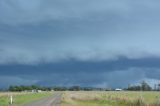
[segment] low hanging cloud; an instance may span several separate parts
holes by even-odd
[[[111,0],[113,1],[103,0],[100,1],[94,0],[52,0],[0,0],[0,14],[1,12],[0,21],[0,75],[4,75],[8,79],[9,77],[14,78],[23,79],[19,82],[28,81],[30,75],[33,79],[33,83],[44,84],[63,84],[68,83],[68,85],[77,84],[86,85],[88,81],[92,86],[102,86],[112,85],[116,82],[121,80],[120,84],[125,85],[128,83],[134,83],[139,80],[144,79],[151,79],[155,80],[159,79],[159,64],[158,64],[160,56],[159,42],[160,38],[159,36],[160,32],[159,30],[160,24],[159,18],[160,18],[159,12],[160,8],[159,5],[160,1],[156,0],[133,0]],[[39,75],[39,77],[34,79],[31,75],[31,70],[35,75],[38,73],[43,74],[47,72],[52,74],[54,78],[56,77],[58,81],[53,81],[54,79],[46,79]],[[87,77],[83,79],[77,74],[75,78],[72,73],[76,73],[73,69],[82,73],[79,74]],[[112,79],[112,73],[118,79]],[[131,76],[127,80],[123,79],[126,76]],[[60,79],[60,78],[65,72],[64,79]],[[47,64],[45,71],[42,66]],[[18,68],[8,68],[10,65]],[[58,68],[64,65],[65,69]],[[137,70],[140,76],[136,77]],[[148,70],[154,70],[155,74]],[[7,75],[9,74],[8,69],[11,73],[8,77]],[[77,68],[71,65],[74,64]],[[69,67],[67,63],[70,63]],[[21,75],[17,74],[21,72]],[[53,67],[50,66],[52,63]]]
[[[130,84],[135,84],[139,83],[143,80],[145,80],[149,82],[152,86],[160,80],[159,75],[160,66],[159,63],[160,59],[131,59],[121,58],[121,59],[109,61],[90,62],[74,61],[76,60],[65,61],[58,63],[45,64],[33,65],[17,65],[13,64],[7,65],[1,65],[0,67],[1,71],[0,72],[3,79],[9,82],[9,84],[15,85],[26,84],[24,85],[32,84],[36,84],[46,86],[69,86],[78,85],[82,86],[103,87],[122,87],[120,88],[127,87],[129,83]],[[3,86],[7,86],[5,83]],[[15,80],[12,78],[16,78]]]

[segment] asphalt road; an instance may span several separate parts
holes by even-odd
[[[21,106],[60,106],[61,99],[61,95],[63,94],[60,93],[54,93],[54,95],[53,96],[45,97],[39,100],[34,101],[23,105]]]

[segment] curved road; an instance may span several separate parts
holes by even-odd
[[[61,98],[62,93],[54,93],[54,95],[53,96],[45,97],[39,100],[33,101],[33,102],[22,105],[23,106],[60,106]]]

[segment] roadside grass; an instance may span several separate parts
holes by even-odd
[[[101,92],[92,92],[94,91],[86,92],[81,91],[79,92],[66,92],[63,94],[61,106],[160,106],[160,92],[133,92],[125,91],[119,92],[111,91]]]
[[[48,92],[43,92],[41,93],[15,93],[11,94],[13,93],[7,94],[8,93],[4,94],[1,94],[0,99],[0,106],[10,106],[9,101],[9,95],[13,95],[13,105],[11,106],[16,106],[29,102],[39,99],[46,96],[52,95],[52,93]]]
[[[80,101],[82,100],[78,100],[74,101],[76,102],[76,104],[72,106],[124,106],[124,104],[116,102],[110,101],[111,100],[107,100],[103,99],[105,100],[88,100],[84,101],[86,100]],[[62,106],[67,106],[64,104],[62,104]],[[68,106],[70,106],[69,104]]]

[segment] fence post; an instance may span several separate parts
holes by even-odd
[[[13,96],[11,94],[10,99],[10,104],[13,104]]]

